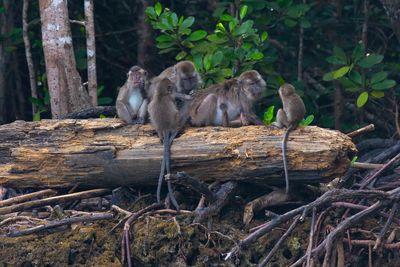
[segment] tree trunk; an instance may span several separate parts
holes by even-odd
[[[156,185],[158,177],[163,148],[153,129],[148,125],[124,125],[120,119],[94,119],[92,120],[43,120],[39,122],[31,122],[17,121],[11,124],[0,126],[0,185],[21,188],[37,187],[44,188],[71,187],[77,183],[85,187],[96,187],[128,185]],[[281,145],[283,130],[262,126],[249,126],[238,128],[210,127],[198,128],[189,128],[175,140],[171,148],[172,172],[183,171],[194,177],[207,182],[233,180],[238,180],[263,184],[284,184]],[[311,126],[297,129],[290,134],[287,155],[291,183],[328,181],[344,174],[350,166],[350,161],[356,150],[350,138],[339,132]]]
[[[137,61],[138,65],[145,69],[149,71],[159,68],[160,67],[155,65],[156,60],[154,60],[154,55],[156,54],[154,41],[152,35],[153,30],[149,23],[146,21],[146,17],[145,10],[149,5],[150,7],[152,1],[144,0],[139,0],[142,7],[138,14],[137,28],[138,40],[139,40],[137,48]]]
[[[97,96],[97,85],[96,62],[96,51],[95,38],[94,11],[93,0],[84,0],[85,20],[86,39],[87,53],[87,64],[88,86],[88,90],[92,105],[96,106],[98,105]]]
[[[81,79],[77,71],[68,16],[67,1],[55,0],[39,0],[40,12],[42,27],[42,35],[48,85],[49,89],[52,114],[53,118],[59,118],[65,114],[86,108],[91,106],[90,99],[87,92],[82,86]]]

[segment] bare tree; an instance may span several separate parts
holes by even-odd
[[[31,92],[31,96],[32,98],[36,98],[38,97],[37,93],[37,89],[35,75],[35,71],[32,57],[31,48],[28,32],[28,14],[29,0],[24,0],[23,3],[22,23],[23,27],[23,39],[24,41],[26,58],[28,67],[30,83]],[[37,110],[36,106],[32,103],[32,112],[34,115],[37,111]]]
[[[96,55],[95,36],[94,15],[93,11],[94,7],[93,4],[93,0],[84,0],[85,20],[86,37],[87,53],[87,63],[88,85],[88,90],[91,101],[93,106],[97,106],[98,102],[97,101],[97,85],[96,62]]]
[[[50,96],[50,100],[53,118],[59,118],[68,113],[91,107],[90,99],[88,94],[81,82],[81,78],[76,68],[76,64],[74,54],[67,5],[67,1],[59,0],[39,0],[40,13],[42,25],[42,36],[47,78]]]

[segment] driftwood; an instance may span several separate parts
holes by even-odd
[[[8,187],[29,188],[49,188],[72,187],[78,183],[84,187],[98,187],[126,185],[156,185],[162,154],[162,145],[150,125],[125,125],[118,119],[70,120],[43,120],[39,122],[17,121],[7,125],[0,126],[0,185]],[[206,182],[234,180],[242,180],[264,184],[283,184],[284,180],[282,174],[281,141],[283,130],[262,126],[250,126],[238,128],[210,127],[186,129],[174,142],[171,148],[172,172],[184,171],[193,177]],[[291,182],[316,182],[327,181],[343,175],[349,168],[351,159],[357,150],[350,138],[339,132],[310,126],[295,130],[290,135],[288,145],[288,157]]]

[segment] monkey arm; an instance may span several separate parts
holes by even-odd
[[[192,96],[189,95],[176,92],[173,93],[173,94],[175,98],[180,99],[178,100],[188,101],[192,100]]]

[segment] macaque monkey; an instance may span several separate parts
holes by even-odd
[[[189,94],[196,89],[201,82],[201,78],[195,68],[194,64],[190,61],[182,61],[166,69],[155,78],[156,79],[168,78],[175,86],[173,94],[174,94],[175,102],[180,114],[180,127],[183,127],[186,123],[189,117],[189,110],[190,102],[192,98]],[[153,89],[150,87],[149,94],[150,98],[153,94]]]
[[[252,109],[253,104],[262,97],[262,93],[265,89],[266,83],[257,71],[252,70],[242,73],[238,78],[234,78],[217,85],[213,85],[204,90],[198,92],[193,96],[193,100],[190,109],[190,116],[192,125],[197,126],[207,126],[211,125],[218,126],[233,126],[233,121],[240,119],[240,125],[261,124],[261,122],[253,112]]]
[[[160,204],[160,198],[162,183],[165,173],[165,171],[170,174],[170,146],[180,127],[180,121],[178,108],[176,106],[175,99],[173,93],[175,89],[175,85],[167,78],[159,76],[153,79],[150,88],[153,94],[148,109],[151,124],[155,129],[164,147],[160,173],[157,190],[157,200]],[[168,181],[168,194],[171,201],[177,210],[179,210],[179,206],[173,194],[172,186],[170,181]]]
[[[276,120],[273,125],[274,125],[280,128],[286,127],[287,129],[284,134],[282,144],[282,154],[284,166],[285,179],[286,185],[286,194],[289,194],[289,181],[287,164],[286,153],[287,142],[290,131],[296,129],[298,125],[304,117],[306,112],[305,106],[300,96],[296,94],[294,86],[288,83],[282,85],[279,89],[279,94],[282,102],[283,108],[278,110]]]
[[[143,124],[146,122],[147,112],[148,100],[146,96],[147,78],[147,72],[143,69],[138,66],[133,66],[129,71],[127,75],[127,80],[124,85],[120,88],[118,96],[116,102],[116,108],[119,119],[120,118],[129,124]]]

